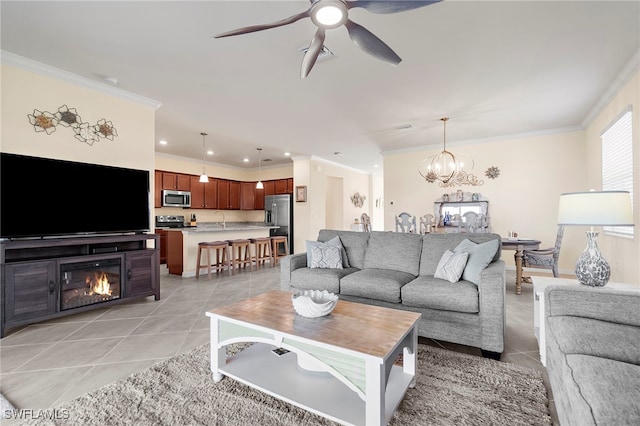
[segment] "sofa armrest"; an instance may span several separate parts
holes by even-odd
[[[291,274],[294,270],[307,267],[307,257],[306,253],[298,253],[291,255],[286,256],[280,259],[281,277],[281,289],[287,291],[291,291]]]
[[[482,271],[478,285],[479,295],[479,314],[481,318],[482,326],[482,348],[498,353],[502,353],[504,349],[504,339],[506,310],[505,291],[506,293],[505,261],[499,260],[492,263]]]
[[[566,316],[581,317],[640,327],[640,286],[637,290],[624,290],[608,288],[595,288],[584,286],[550,285],[545,290],[545,319],[552,316]]]

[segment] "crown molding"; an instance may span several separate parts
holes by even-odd
[[[591,123],[604,109],[623,88],[640,69],[640,52],[636,52],[617,76],[594,105],[584,119],[582,123],[583,128],[588,127]]]
[[[127,100],[154,109],[158,109],[162,104],[161,102],[136,94],[127,91],[113,86],[57,68],[26,58],[4,50],[0,50],[0,59],[2,64],[11,66],[42,75],[68,83]]]

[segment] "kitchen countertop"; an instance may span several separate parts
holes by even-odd
[[[237,231],[261,229],[276,229],[280,226],[267,226],[261,223],[246,222],[233,222],[227,223],[225,227],[222,227],[221,224],[214,222],[203,222],[205,223],[200,223],[195,227],[173,228],[155,228],[158,229],[164,229],[174,231],[181,231],[185,233],[219,232],[232,231]]]

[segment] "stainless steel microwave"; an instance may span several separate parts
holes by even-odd
[[[162,207],[191,207],[191,193],[188,191],[162,190]]]

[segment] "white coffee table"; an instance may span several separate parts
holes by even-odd
[[[340,300],[331,315],[319,318],[305,318],[296,314],[291,303],[291,293],[277,290],[206,312],[211,321],[211,371],[216,382],[227,376],[287,402],[340,423],[350,425],[387,425],[409,387],[415,383],[417,356],[417,322],[421,314],[349,302]],[[227,344],[253,342],[251,346],[227,359]],[[279,355],[272,351],[281,347],[289,352]],[[403,354],[401,366],[394,363],[399,354]]]
[[[534,330],[539,346],[540,362],[546,367],[546,352],[545,329],[545,323],[544,319],[545,311],[545,305],[544,296],[545,288],[551,285],[563,285],[580,286],[577,279],[561,278],[538,276],[533,276],[534,318]],[[640,288],[631,284],[617,283],[610,282],[606,284],[606,288],[626,290],[636,290],[640,291]]]

